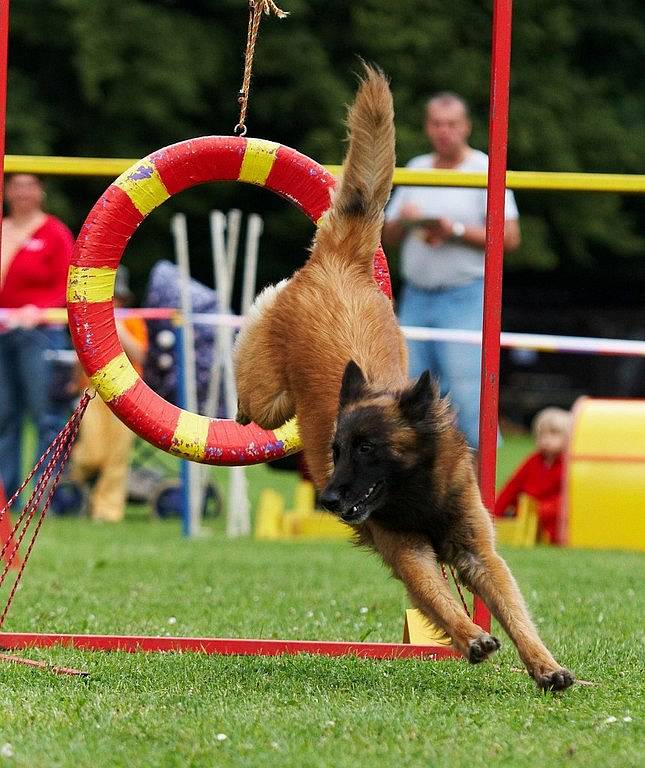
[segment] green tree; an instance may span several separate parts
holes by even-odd
[[[195,135],[231,133],[238,118],[237,94],[241,81],[248,15],[246,0],[92,0],[11,0],[7,153],[139,157],[157,148]],[[344,106],[352,97],[359,56],[380,64],[392,79],[396,110],[399,165],[427,147],[421,128],[424,102],[434,90],[450,88],[462,93],[472,106],[475,125],[473,144],[486,149],[489,76],[491,1],[387,0],[281,0],[288,19],[264,18],[256,51],[248,118],[249,133],[291,145],[327,164],[342,159]],[[644,105],[640,75],[645,47],[645,17],[641,0],[527,0],[514,6],[509,169],[640,173],[645,152]],[[547,271],[562,280],[623,277],[625,287],[645,287],[642,195],[518,193],[524,235],[522,249],[508,258],[508,270]],[[140,289],[152,262],[171,251],[167,220],[174,210],[185,210],[190,218],[196,275],[210,281],[206,212],[213,205],[259,211],[266,215],[260,281],[278,279],[302,262],[313,227],[298,212],[266,192],[237,185],[217,185],[184,193],[153,214],[130,244],[127,259]],[[52,179],[52,204],[76,230],[108,179]]]

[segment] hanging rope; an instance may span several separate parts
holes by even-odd
[[[0,615],[0,627],[2,627],[16,592],[19,583],[61,476],[65,468],[83,416],[89,401],[94,395],[85,391],[78,404],[67,423],[41,457],[29,475],[0,512],[0,518],[8,514],[11,506],[39,469],[44,465],[42,473],[36,483],[31,495],[0,552],[0,559],[5,558],[6,564],[0,576],[0,588],[4,584],[11,565],[44,497],[44,501],[36,520],[36,525],[28,544],[27,549],[11,589],[5,606]]]
[[[277,7],[273,0],[249,0],[249,19],[243,79],[242,85],[238,95],[238,102],[240,106],[240,113],[239,120],[234,129],[234,135],[245,136],[247,131],[245,122],[247,111],[253,60],[260,22],[263,14],[269,15],[273,13],[279,18],[284,18],[289,14]]]

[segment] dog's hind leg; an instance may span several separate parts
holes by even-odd
[[[532,622],[517,584],[504,560],[490,546],[480,551],[465,553],[455,559],[454,563],[463,582],[481,597],[516,646],[519,654],[529,673],[534,679],[539,687],[545,690],[562,690],[570,686],[575,679],[571,673],[557,663],[540,638]]]
[[[453,644],[472,664],[483,661],[501,646],[496,638],[485,632],[471,620],[451,592],[447,582],[440,571],[435,552],[428,543],[415,537],[399,534],[370,525],[371,544],[378,550],[397,578],[403,582],[414,605],[431,621],[440,627],[452,638]]]
[[[237,422],[245,424],[253,421],[263,428],[274,429],[295,415],[295,408],[284,377],[283,364],[284,353],[280,330],[275,327],[275,305],[280,295],[288,283],[286,279],[274,286],[266,287],[254,302],[236,339],[233,352],[238,402]]]
[[[266,429],[274,429],[282,425],[296,414],[291,396],[286,391],[271,387],[267,384],[266,389],[254,391],[248,399],[248,403],[243,406],[241,400],[238,400],[238,408],[236,419],[237,423],[247,424],[253,421],[260,426]]]

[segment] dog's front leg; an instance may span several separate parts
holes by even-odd
[[[534,679],[539,687],[545,690],[562,690],[570,686],[575,679],[571,673],[557,663],[540,638],[530,617],[519,589],[506,563],[491,547],[480,552],[464,554],[456,558],[455,563],[461,579],[470,589],[479,594],[516,646],[519,654],[529,673]]]
[[[431,621],[440,627],[452,638],[453,644],[472,663],[481,662],[500,647],[499,641],[472,622],[462,607],[453,596],[447,583],[440,571],[435,552],[426,540],[417,537],[395,533],[370,524],[371,545],[377,549],[396,577],[404,583],[414,605]]]

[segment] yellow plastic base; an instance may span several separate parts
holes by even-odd
[[[500,544],[518,547],[532,547],[536,544],[538,528],[538,516],[536,500],[522,493],[519,498],[516,515],[511,518],[495,518],[496,541]]]
[[[273,540],[326,539],[349,539],[352,534],[351,528],[338,520],[331,514],[315,509],[315,491],[312,483],[305,481],[299,481],[294,494],[293,509],[285,511],[285,500],[282,495],[271,489],[264,489],[261,493],[256,520],[255,535],[256,539]]]
[[[418,609],[406,609],[403,639],[403,643],[417,645],[435,645],[450,646],[452,642],[451,638],[440,628],[430,623]]]
[[[266,540],[278,539],[283,538],[284,498],[278,493],[272,489],[266,488],[261,492],[255,526],[255,538]]]

